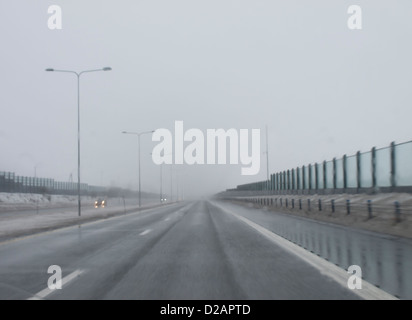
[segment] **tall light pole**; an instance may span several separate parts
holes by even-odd
[[[36,193],[38,193],[38,189],[37,172],[37,166],[40,164],[35,164],[34,169],[34,176],[36,191]],[[38,198],[36,196],[36,214],[40,213],[39,212],[38,202]]]
[[[171,161],[170,174],[170,185],[171,189],[170,194],[170,202],[174,201],[173,200],[173,170],[172,172],[173,165],[173,161]],[[173,158],[174,153],[172,152],[164,155],[167,156],[172,156]],[[163,164],[162,162],[161,167]]]
[[[77,97],[78,102],[77,111],[78,115],[77,119],[78,125],[77,131],[78,143],[78,215],[80,218],[81,214],[81,204],[80,187],[81,183],[80,176],[80,76],[85,73],[95,72],[102,71],[108,71],[113,70],[109,67],[103,67],[105,68],[98,69],[86,70],[79,72],[74,71],[70,70],[61,70],[50,68],[46,69],[47,72],[57,72],[72,73],[76,75],[77,77]]]
[[[163,164],[164,163],[160,164],[160,203],[164,202],[163,201],[163,183],[162,172]]]
[[[160,166],[160,202],[162,202],[163,198],[163,175],[162,171],[163,169],[163,164],[165,163],[161,163]],[[170,201],[172,201],[173,189],[173,183],[172,170],[173,162],[171,165],[171,177],[170,175],[171,183],[171,188]],[[169,156],[169,155],[173,156],[173,151],[172,153],[164,154],[164,156]],[[152,156],[152,153],[151,154]]]
[[[271,180],[269,178],[269,158],[268,141],[268,128],[266,124],[266,153],[265,151],[266,155],[267,172],[267,181]]]
[[[176,193],[177,201],[183,201],[184,199],[184,184],[183,182],[182,167],[179,171],[176,167],[175,173],[176,172]]]
[[[140,136],[144,134],[149,134],[154,132],[156,130],[151,130],[153,131],[137,132],[130,132],[124,131],[121,133],[126,134],[130,134],[137,135],[138,137],[138,163],[139,185],[139,191],[138,189],[139,195],[139,209],[141,206],[141,174],[140,155]]]
[[[170,198],[170,202],[173,202],[173,161],[170,168],[170,185],[171,191]]]
[[[176,171],[176,196],[177,202],[180,202],[179,193],[179,176],[177,170]]]

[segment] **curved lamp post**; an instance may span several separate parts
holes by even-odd
[[[138,164],[139,182],[139,209],[141,206],[141,182],[140,157],[140,136],[144,134],[149,134],[154,132],[156,130],[151,130],[153,131],[136,132],[132,132],[124,131],[121,133],[126,134],[138,135]]]
[[[61,70],[50,68],[48,68],[44,71],[51,72],[58,72],[71,73],[76,75],[77,77],[77,88],[78,104],[77,109],[78,117],[78,130],[77,134],[78,142],[78,214],[79,218],[81,215],[81,211],[80,182],[80,76],[85,73],[95,72],[102,71],[109,71],[113,70],[109,67],[103,67],[105,68],[98,69],[86,70],[79,72],[74,71],[70,70]]]

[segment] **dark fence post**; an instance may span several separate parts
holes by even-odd
[[[374,146],[371,151],[371,156],[372,174],[372,186],[373,190],[376,190],[377,185],[376,176],[376,149]]]
[[[347,158],[346,153],[343,157],[342,161],[344,162],[342,162],[343,168],[343,187],[345,191],[347,188]]]
[[[331,201],[331,210],[333,214],[335,211],[335,201],[333,198]]]
[[[270,174],[269,187],[270,192],[271,190],[270,194],[273,194],[273,174]]]
[[[321,199],[318,199],[318,207],[319,211],[322,211],[322,206]]]
[[[396,187],[396,161],[395,144],[393,141],[390,146],[390,160],[391,168],[390,177],[391,185],[392,189]]]
[[[291,187],[290,174],[290,170],[287,170],[287,190],[290,191]]]
[[[312,190],[312,166],[310,163],[308,166],[308,189],[311,190]]]
[[[279,191],[282,191],[282,175],[281,171],[278,175],[278,179]]]
[[[361,154],[359,150],[356,154],[356,160],[357,178],[357,190],[359,193],[359,189],[361,188],[361,167],[360,160]]]
[[[346,205],[347,213],[349,216],[350,212],[350,200],[346,200]]]
[[[302,166],[302,188],[303,190],[306,189],[306,180],[305,173],[306,169],[305,166]]]

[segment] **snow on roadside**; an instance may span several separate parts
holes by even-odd
[[[24,193],[0,193],[0,212],[19,210],[26,210],[38,208],[55,207],[68,207],[76,205],[78,200],[77,196],[73,195],[56,195]],[[82,196],[82,202],[86,202],[93,203],[94,198],[87,196]]]
[[[77,196],[67,195],[45,195],[41,194],[21,193],[0,193],[0,204],[15,204],[40,203],[45,203],[49,204],[54,203],[75,203],[77,200]],[[87,196],[88,197],[82,197],[82,199],[91,200],[91,197]]]

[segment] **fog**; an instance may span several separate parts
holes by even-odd
[[[173,192],[183,192],[186,197],[205,196],[245,183],[266,179],[266,156],[265,125],[268,129],[270,173],[307,164],[388,145],[391,141],[402,142],[412,140],[410,129],[412,92],[409,87],[412,70],[412,26],[410,1],[354,1],[363,8],[363,30],[349,30],[347,26],[349,3],[343,0],[259,1],[191,1],[187,0],[129,1],[88,0],[54,1],[4,0],[0,3],[1,59],[0,132],[0,171],[11,171],[21,175],[53,178],[60,181],[77,180],[77,84],[75,74],[46,72],[46,68],[82,71],[110,66],[112,71],[83,74],[80,83],[81,135],[81,181],[95,185],[115,186],[138,189],[138,159],[137,136],[121,134],[122,131],[142,132],[165,128],[173,132],[175,121],[183,121],[186,129],[261,129],[261,171],[255,176],[241,176],[241,165],[163,165],[162,174],[164,192],[170,192],[172,176]],[[143,191],[159,192],[161,168],[153,163],[151,153],[157,142],[153,142],[150,135],[141,135],[141,179]],[[48,7],[55,4],[62,7],[62,30],[48,29]]]

